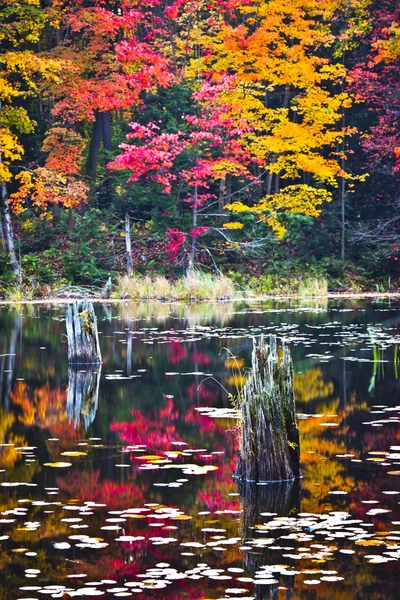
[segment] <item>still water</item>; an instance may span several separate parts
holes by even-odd
[[[400,523],[400,393],[397,346],[400,335],[400,301],[370,302],[357,300],[345,302],[196,305],[96,305],[103,359],[102,369],[77,372],[68,369],[64,316],[65,306],[32,306],[0,309],[0,600],[84,597],[164,599],[387,599],[399,599]],[[239,491],[232,477],[238,449],[237,421],[229,396],[244,384],[254,337],[273,333],[290,345],[295,369],[295,396],[301,434],[302,481],[295,484],[270,484]]]

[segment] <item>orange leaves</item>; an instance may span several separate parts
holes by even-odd
[[[62,127],[53,127],[47,134],[42,147],[43,151],[49,155],[46,161],[46,168],[55,172],[62,173],[67,176],[79,174],[82,158],[82,154],[86,146],[86,142],[81,135],[70,129]]]
[[[25,203],[28,199],[34,207],[41,209],[46,209],[48,205],[57,203],[61,204],[66,208],[72,208],[78,206],[83,202],[86,202],[89,189],[82,181],[69,179],[66,176],[44,167],[40,167],[33,172],[25,171],[20,172],[16,177],[20,184],[18,191],[10,195],[10,201],[15,212],[20,213],[25,209]]]

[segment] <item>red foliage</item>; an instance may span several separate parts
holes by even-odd
[[[362,140],[362,144],[369,157],[369,166],[373,169],[385,172],[389,171],[396,172],[400,171],[400,57],[394,52],[386,51],[386,43],[390,40],[392,24],[400,22],[400,5],[386,0],[382,0],[372,13],[373,29],[365,41],[369,47],[369,52],[367,56],[363,56],[350,73],[350,83],[360,99],[365,102],[369,109],[375,113],[376,120]]]
[[[166,251],[168,258],[171,262],[175,261],[180,251],[182,244],[185,242],[186,236],[183,232],[181,232],[177,229],[167,229],[168,237],[168,243],[166,247]]]

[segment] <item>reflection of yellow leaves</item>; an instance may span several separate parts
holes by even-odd
[[[244,359],[237,357],[231,357],[227,359],[226,359],[223,365],[227,368],[236,368],[240,369],[244,366],[245,362]]]
[[[321,418],[310,417],[299,421],[299,425],[301,440],[301,455],[303,466],[303,477],[317,483],[313,488],[312,497],[303,499],[302,510],[312,512],[316,501],[326,499],[329,491],[333,489],[353,489],[355,485],[353,478],[345,476],[344,465],[336,460],[330,460],[338,454],[344,454],[347,450],[344,441],[336,439],[332,434],[333,429],[320,427]],[[336,399],[319,407],[321,414],[330,415],[338,413],[340,400]],[[339,433],[345,433],[346,429],[341,429]]]
[[[4,413],[6,412],[0,408],[0,444],[8,444],[10,445],[0,447],[0,463],[3,468],[12,468],[20,457],[15,450],[15,447],[23,447],[28,444],[24,436],[11,434],[10,430],[15,421],[15,417],[10,413]]]
[[[369,539],[367,540],[359,540],[355,542],[356,545],[361,546],[379,546],[385,543],[382,541],[377,540],[373,539]]]
[[[86,452],[76,451],[66,451],[61,453],[62,456],[74,457],[85,456],[88,454]]]
[[[317,367],[306,372],[299,374],[295,374],[294,379],[294,392],[296,401],[303,402],[307,402],[318,399],[325,399],[332,395],[334,391],[334,386],[332,381],[325,382],[324,380],[322,371],[320,367]]]
[[[154,455],[143,455],[141,456],[135,456],[134,458],[137,460],[147,460],[151,461],[156,460],[163,460],[164,458],[165,457]]]
[[[241,375],[233,375],[230,377],[226,379],[226,384],[234,387],[238,389],[242,389],[244,385],[247,380],[247,376],[239,374]]]

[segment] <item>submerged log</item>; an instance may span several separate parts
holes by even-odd
[[[69,422],[74,421],[76,427],[78,426],[83,416],[85,430],[87,430],[94,420],[97,411],[101,371],[101,367],[93,368],[90,367],[85,370],[77,370],[74,366],[70,366],[68,372],[68,383],[67,410]]]
[[[67,307],[66,318],[66,325],[68,341],[68,356],[69,364],[101,364],[102,360],[98,337],[97,322],[93,306],[86,299],[82,302],[75,302]]]
[[[237,479],[253,482],[292,480],[300,475],[300,450],[299,432],[296,418],[293,387],[293,370],[290,352],[287,346],[283,345],[283,354],[279,364],[275,336],[270,336],[268,345],[262,337],[258,346],[254,341],[252,357],[252,371],[240,395],[241,413],[241,435],[239,455],[235,476]]]

